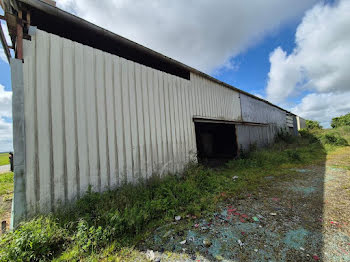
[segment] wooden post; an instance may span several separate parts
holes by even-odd
[[[18,11],[17,29],[16,49],[16,58],[22,60],[23,58],[23,28],[22,15],[22,11]]]

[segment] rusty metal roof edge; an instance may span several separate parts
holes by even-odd
[[[73,14],[67,12],[55,6],[49,4],[40,0],[4,0],[13,2],[14,1],[21,2],[42,11],[54,16],[64,18],[74,23],[80,24],[91,30],[99,31],[101,33],[107,36],[114,38],[131,46],[132,47],[151,54],[157,57],[165,59],[174,64],[185,69],[202,76],[210,80],[226,87],[233,90],[246,95],[270,105],[288,113],[294,115],[293,113],[286,110],[266,100],[259,97],[253,95],[249,93],[217,79],[207,74],[164,55],[140,44],[121,36],[101,27],[79,17]]]

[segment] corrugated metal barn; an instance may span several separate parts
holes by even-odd
[[[260,147],[272,143],[277,132],[282,129],[296,135],[300,120],[294,115],[266,101],[217,80],[207,75],[56,8],[51,1],[27,0],[6,0],[4,4],[5,16],[16,52],[16,58],[10,58],[13,90],[13,112],[15,167],[15,188],[13,208],[13,223],[17,224],[22,218],[40,212],[50,211],[60,204],[72,201],[84,194],[90,185],[96,191],[102,191],[119,186],[127,182],[136,183],[140,178],[146,179],[155,174],[180,173],[189,161],[207,161],[219,159],[232,159],[254,144]]]

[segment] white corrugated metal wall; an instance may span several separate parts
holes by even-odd
[[[242,110],[242,117],[243,121],[248,122],[259,123],[262,125],[237,125],[236,129],[237,135],[237,141],[240,148],[245,151],[248,150],[251,145],[255,145],[258,147],[262,147],[272,143],[274,140],[275,136],[280,129],[284,129],[286,126],[286,112],[261,101],[255,99],[246,95],[241,94],[240,98]]]
[[[182,170],[187,162],[195,156],[196,150],[194,127],[192,119],[195,116],[229,120],[241,120],[240,98],[238,93],[192,73],[190,81],[156,70],[42,31],[38,30],[31,41],[24,40],[24,84],[26,165],[25,169],[27,210],[29,214],[39,211],[47,211],[57,204],[72,200],[84,193],[90,184],[96,192],[115,187],[125,182],[135,182],[140,178],[146,178],[155,173],[177,172]]]

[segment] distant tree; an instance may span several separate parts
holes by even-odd
[[[342,126],[350,126],[350,113],[348,113],[348,114],[338,117],[333,118],[331,124],[332,127],[335,128]]]
[[[308,120],[306,120],[306,128],[309,129],[322,129],[322,127],[318,121]]]

